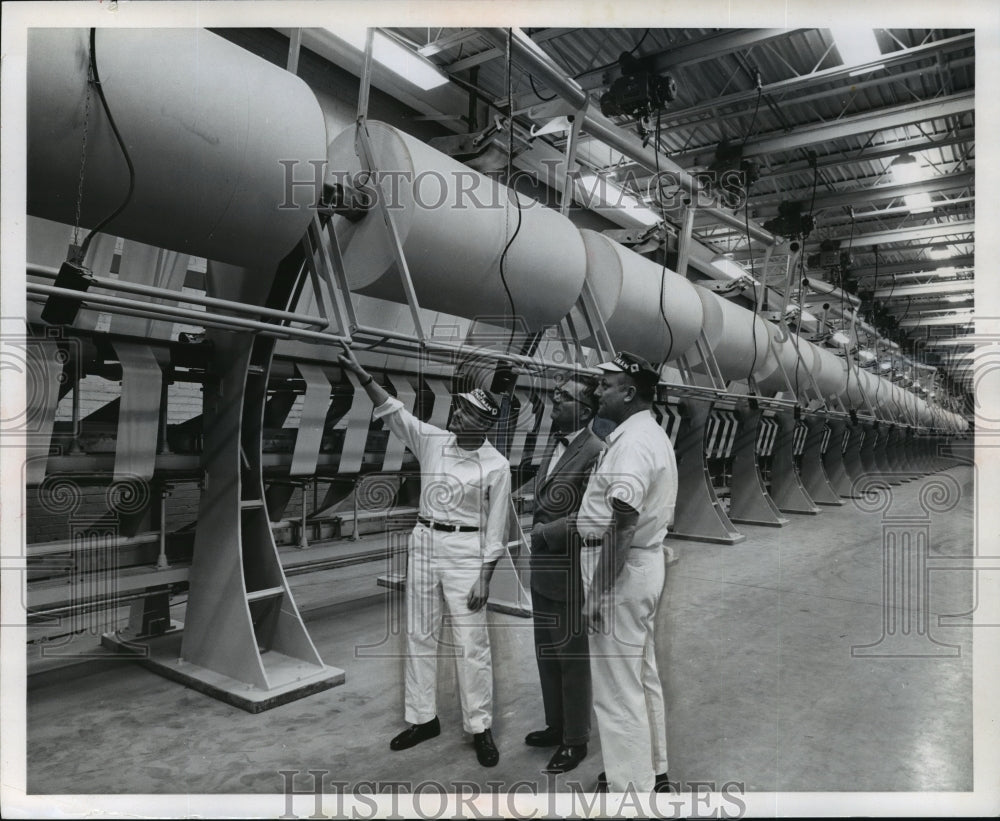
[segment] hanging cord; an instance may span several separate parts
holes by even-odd
[[[83,125],[83,135],[81,153],[73,237],[73,244],[76,249],[80,248],[79,236],[81,217],[87,150],[93,79],[92,70],[88,64],[88,74],[86,86],[85,107]],[[82,255],[73,261],[82,262]]]
[[[757,74],[757,93],[755,105],[751,121],[746,133],[741,144],[741,151],[745,146],[753,131],[759,108],[762,96],[762,86],[759,71]]]
[[[511,317],[511,331],[507,346],[508,354],[513,344],[516,327],[516,312],[514,300],[506,279],[505,262],[508,252],[520,230],[522,222],[522,209],[515,189],[508,188],[517,208],[517,223],[514,231],[503,250],[499,262],[499,270],[501,281],[509,302]],[[511,71],[511,55],[512,31],[509,27],[507,31],[506,56],[506,87],[508,107],[509,129],[507,151],[506,180],[510,182],[512,175],[513,141],[514,128]],[[509,202],[505,210],[505,233],[509,228]]]
[[[802,315],[804,306],[803,304],[804,288],[800,284],[798,289],[798,312],[795,336],[796,340],[795,344],[797,356],[796,358],[795,381],[796,402],[798,398],[800,384],[800,370],[803,369],[800,355],[801,333],[803,319]],[[803,241],[803,247],[799,257],[799,274],[798,278],[800,282],[805,278],[805,257],[804,238]]]
[[[533,76],[529,73],[528,77],[530,85],[534,94],[543,102],[548,102],[554,100],[559,94],[554,93],[550,96],[546,97],[540,94],[535,85]]]
[[[578,79],[586,74],[605,70],[619,65],[619,60],[593,68],[589,68],[573,76],[572,79]],[[559,95],[554,93],[551,97],[543,97],[538,91],[536,87],[532,76],[529,74],[529,82],[534,93],[541,101],[546,102],[551,101]],[[647,28],[641,38],[628,53],[632,56],[639,49],[650,33],[650,29]]]
[[[756,328],[759,308],[765,287],[765,277],[762,277],[759,287],[761,288],[761,298],[758,298],[755,270],[755,263],[752,248],[752,242],[749,225],[749,185],[747,191],[747,197],[744,206],[744,220],[748,245],[751,278],[755,281],[754,288],[754,308],[752,320],[752,345],[753,355],[751,365],[748,374],[748,380],[755,371],[758,357],[756,343],[757,337]]]
[[[665,284],[667,267],[666,262],[666,248],[664,247],[662,253],[662,259],[658,307],[669,337],[669,345],[663,361],[665,363],[673,352],[674,336],[663,305],[665,292]],[[660,180],[659,148],[661,121],[661,115],[658,110],[657,114],[656,131],[654,139],[654,150],[656,177],[658,191]],[[658,196],[662,221],[666,223],[665,207],[662,198]]]
[[[76,260],[81,263],[85,257],[90,244],[95,235],[101,232],[103,228],[115,219],[126,208],[132,197],[135,185],[135,171],[131,158],[113,117],[104,93],[98,70],[96,54],[96,28],[90,28],[90,66],[93,83],[96,87],[98,95],[109,122],[111,128],[121,150],[129,171],[129,186],[125,198],[115,211],[104,219],[89,232],[79,249]],[[82,195],[82,178],[83,170],[81,165],[81,197]]]

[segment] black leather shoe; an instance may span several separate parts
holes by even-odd
[[[586,757],[588,749],[586,744],[580,745],[561,745],[557,750],[548,763],[543,772],[553,774],[565,773],[576,768],[582,760]]]
[[[499,760],[499,753],[495,745],[490,728],[480,733],[474,734],[473,739],[477,757],[480,764],[485,767],[495,767]]]
[[[601,771],[598,775],[597,780],[594,790],[595,793],[607,793],[609,790],[605,771]]]
[[[392,739],[390,743],[390,749],[396,751],[407,749],[440,734],[440,726],[439,721],[436,717],[430,721],[422,724],[415,724]]]
[[[674,785],[668,779],[668,774],[665,772],[655,776],[654,792],[658,793],[671,792],[675,792]]]
[[[558,746],[562,744],[562,730],[550,727],[543,730],[533,731],[527,734],[525,738],[525,745],[536,747],[545,747]]]

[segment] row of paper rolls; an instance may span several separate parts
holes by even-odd
[[[584,344],[594,343],[576,304],[587,282],[615,348],[635,352],[655,363],[671,363],[684,355],[696,373],[707,369],[695,345],[702,331],[726,382],[754,378],[762,393],[786,392],[785,375],[794,387],[816,387],[826,401],[838,396],[851,407],[863,408],[867,402],[905,420],[940,428],[963,429],[964,420],[794,334],[594,231],[580,228],[560,213],[498,183],[388,124],[368,121],[373,163],[404,252],[420,307],[509,326],[514,316],[526,331],[537,331],[570,317]],[[327,159],[327,182],[364,180],[353,126],[328,141],[323,113],[315,95],[301,79],[202,29],[124,30],[99,29],[95,42],[102,86],[133,161],[136,187],[127,207],[107,230],[148,244],[249,268],[270,269],[297,244],[315,213],[318,191],[307,183],[316,160]],[[72,225],[79,205],[81,226],[91,228],[123,201],[128,185],[128,171],[92,88],[87,83],[89,46],[85,29],[36,29],[30,34],[28,60],[28,213]],[[380,209],[374,207],[358,223],[338,218],[337,230],[352,291],[402,303],[405,296]],[[82,201],[77,201],[82,145],[86,134],[87,151]]]
[[[514,315],[525,330],[538,331],[570,316],[584,344],[592,343],[576,304],[586,281],[615,348],[636,353],[655,363],[673,362],[685,354],[694,371],[706,370],[696,345],[701,330],[726,382],[754,378],[759,391],[768,395],[787,391],[786,378],[794,390],[817,390],[827,402],[839,397],[850,407],[864,409],[867,403],[899,419],[916,421],[923,426],[962,428],[964,421],[876,374],[848,364],[847,360],[769,321],[592,230],[577,228],[568,218],[480,174],[391,125],[372,121],[367,124],[379,195],[386,198],[404,252],[418,302],[423,307],[463,316],[506,322]],[[391,301],[406,300],[382,219],[374,209],[357,224],[343,220],[337,227],[352,290]],[[357,153],[355,129],[349,129],[331,141],[328,166],[347,180],[367,179]]]

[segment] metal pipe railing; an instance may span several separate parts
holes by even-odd
[[[187,294],[173,290],[144,285],[123,280],[92,275],[87,278],[96,286],[101,288],[157,298],[250,314],[257,316],[264,316],[283,321],[292,321],[326,328],[330,322],[323,318],[283,311],[262,306],[252,306],[245,303],[194,294]],[[50,267],[27,263],[26,274],[55,280],[58,274],[58,269]]]

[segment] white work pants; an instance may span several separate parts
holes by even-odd
[[[653,789],[656,774],[667,771],[665,706],[655,658],[654,633],[655,613],[663,587],[665,570],[662,548],[641,549],[631,548],[615,587],[614,610],[609,623],[590,636],[591,669],[595,712],[600,735],[604,767],[610,792],[623,792],[630,782],[636,791],[647,792]]]
[[[405,720],[412,724],[424,723],[436,717],[437,665],[439,656],[456,659],[459,690],[465,731],[478,734],[491,726],[492,708],[492,670],[490,646],[486,623],[486,607],[475,613],[468,609],[467,596],[479,576],[481,565],[480,532],[452,533],[430,529],[419,523],[410,538],[406,590],[407,628],[405,645],[407,654],[405,665]],[[452,626],[455,644],[439,641],[445,606]]]

